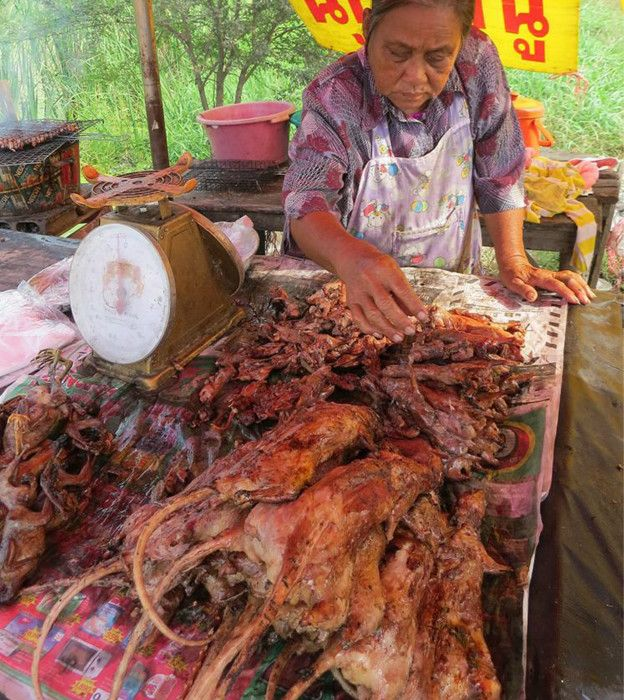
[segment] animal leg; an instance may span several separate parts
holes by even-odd
[[[292,657],[300,652],[302,648],[302,642],[298,639],[287,644],[273,663],[267,684],[265,696],[265,700],[273,700],[278,687],[279,680],[284,670]]]
[[[180,644],[188,646],[204,646],[210,641],[211,637],[193,640],[182,637],[169,628],[156,609],[155,605],[147,591],[142,574],[142,559],[137,558],[136,554],[139,549],[139,541],[135,555],[133,572],[135,576],[135,587],[143,608],[151,621],[160,631],[163,635]],[[167,585],[180,572],[218,550],[238,548],[238,541],[243,532],[242,527],[240,526],[226,531],[221,535],[213,540],[199,545],[190,551],[176,563],[172,567],[164,579]],[[139,581],[136,575],[138,570],[141,576]],[[156,595],[157,600],[161,596]]]

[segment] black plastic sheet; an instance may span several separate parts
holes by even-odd
[[[542,507],[544,529],[538,549],[529,598],[528,668],[526,691],[527,698],[576,698],[584,700],[607,700],[624,697],[623,686],[624,641],[623,636],[623,436],[623,353],[622,310],[614,294],[601,293],[593,304],[587,307],[569,308],[562,395],[555,456],[554,477],[551,492]]]

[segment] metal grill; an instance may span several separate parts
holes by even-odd
[[[196,190],[211,191],[222,191],[261,192],[265,190],[267,186],[283,177],[288,167],[288,163],[276,164],[271,161],[208,160],[194,161],[185,178],[195,178],[198,183]]]
[[[86,120],[78,122],[74,122],[77,126],[76,130],[69,134],[65,134],[54,137],[47,141],[36,146],[26,147],[20,150],[0,149],[0,167],[4,166],[8,167],[20,165],[32,165],[43,162],[58,150],[67,144],[77,141],[84,130],[99,122],[101,120]],[[1,129],[7,126],[6,124],[0,124],[0,134],[2,133]]]

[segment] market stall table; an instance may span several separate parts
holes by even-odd
[[[618,304],[613,294],[600,293],[597,302],[590,307],[571,309],[563,381],[564,396],[559,428],[553,493],[543,506],[546,529],[538,553],[531,593],[531,613],[529,631],[529,697],[615,697],[622,680],[620,664],[622,647],[621,602],[618,596],[622,570],[621,523],[621,471],[617,467],[617,455],[621,453],[621,436],[618,431],[622,416],[621,393],[621,324]],[[6,286],[9,280],[27,279],[33,272],[67,255],[74,246],[50,246],[47,240],[28,236],[26,260],[18,252],[24,249],[24,240],[11,241],[11,231],[0,233],[0,284]],[[31,261],[36,256],[38,269],[33,271]],[[596,416],[596,424],[588,420],[589,413]],[[581,594],[592,590],[596,596]]]
[[[21,281],[26,280],[44,268],[73,254],[79,242],[74,240],[57,238],[38,234],[18,232],[0,228],[0,291],[16,288]]]

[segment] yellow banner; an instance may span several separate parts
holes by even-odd
[[[577,70],[579,8],[579,0],[476,0],[474,25],[488,34],[497,47],[503,63],[506,67],[553,73],[573,72]],[[290,0],[291,5],[306,25],[317,42],[324,47],[343,52],[356,51],[363,43],[361,23],[363,8],[370,7],[370,0]]]

